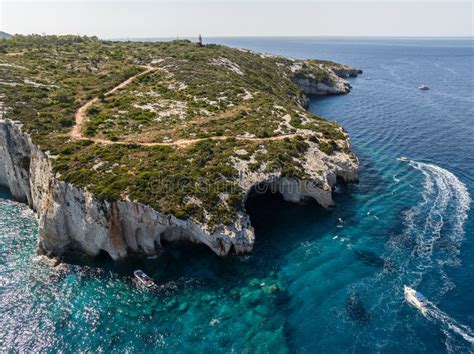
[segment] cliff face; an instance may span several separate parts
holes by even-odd
[[[350,84],[344,78],[355,77],[363,72],[361,69],[351,67],[337,64],[326,64],[316,63],[312,61],[303,61],[292,65],[291,68],[292,73],[291,80],[298,86],[308,95],[333,95],[346,94],[350,92],[351,88]],[[324,77],[318,77],[313,73],[314,69],[323,71],[328,75]]]
[[[24,201],[37,212],[39,220],[39,249],[58,256],[71,249],[77,249],[93,256],[105,251],[114,259],[122,258],[131,253],[153,254],[160,249],[162,240],[173,242],[183,240],[205,244],[219,255],[226,255],[233,246],[238,254],[248,252],[253,248],[254,234],[247,215],[240,214],[237,220],[223,233],[208,234],[200,226],[189,220],[180,220],[171,215],[164,215],[145,205],[127,201],[109,202],[95,200],[91,194],[84,190],[57,179],[52,171],[49,157],[32,143],[28,135],[22,132],[18,125],[10,121],[0,120],[0,184],[9,188],[13,196],[20,201]]]
[[[227,255],[233,247],[238,255],[252,250],[255,239],[248,215],[240,212],[235,222],[219,232],[209,234],[204,227],[190,220],[181,220],[171,215],[165,215],[146,205],[129,201],[106,202],[97,200],[88,192],[58,179],[51,169],[51,157],[37,148],[26,133],[22,132],[20,126],[10,121],[0,120],[0,184],[8,187],[15,198],[26,203],[37,212],[39,220],[39,249],[49,254],[60,255],[72,249],[79,250],[93,256],[105,251],[114,259],[124,258],[131,253],[155,254],[161,247],[161,241],[175,242],[185,240],[206,245],[219,255]],[[343,153],[328,156],[320,152],[314,144],[307,152],[305,164],[312,178],[307,180],[281,178],[270,173],[250,171],[243,160],[236,162],[241,173],[240,185],[249,192],[253,187],[265,185],[282,194],[285,200],[298,203],[303,197],[312,197],[324,206],[332,206],[331,188],[336,184],[337,176],[348,182],[357,180],[357,163],[353,158]],[[324,174],[318,173],[323,166]]]
[[[308,177],[304,179],[296,178],[281,178],[278,173],[273,174],[264,171],[266,170],[265,166],[256,171],[249,170],[249,161],[234,158],[235,168],[239,170],[241,174],[240,182],[243,189],[247,191],[245,198],[247,198],[250,192],[262,193],[269,191],[282,194],[284,200],[297,203],[306,198],[313,198],[324,207],[329,207],[334,205],[332,198],[332,190],[339,179],[346,183],[356,182],[358,177],[358,167],[356,159],[352,156],[342,152],[338,152],[330,156],[325,154],[320,151],[315,143],[310,143],[310,146],[305,155],[303,163]]]
[[[326,61],[299,60],[213,45],[199,47],[188,41],[175,41],[167,43],[102,42],[94,38],[67,36],[28,37],[16,36],[4,44],[4,53],[0,53],[0,184],[8,187],[15,198],[28,204],[36,211],[39,219],[39,250],[58,256],[74,249],[93,255],[106,252],[114,259],[124,258],[131,253],[154,254],[162,248],[162,242],[188,241],[205,244],[219,255],[251,252],[255,241],[254,232],[245,209],[245,202],[250,194],[269,190],[281,193],[286,201],[297,202],[304,198],[312,198],[325,207],[333,205],[331,192],[338,178],[350,182],[357,180],[357,160],[350,152],[349,140],[341,127],[305,110],[309,95],[345,94],[351,88],[345,78],[357,75],[361,70]],[[72,45],[86,56],[76,56],[70,49]]]

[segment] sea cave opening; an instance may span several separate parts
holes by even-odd
[[[168,256],[172,259],[182,260],[185,259],[190,260],[195,257],[199,257],[204,256],[208,257],[215,254],[208,246],[202,243],[197,243],[192,241],[192,236],[188,234],[186,229],[180,228],[168,228],[160,235],[160,245],[164,256]]]
[[[251,223],[255,230],[255,241],[254,254],[267,253],[284,253],[296,243],[303,242],[309,238],[308,233],[320,224],[325,222],[331,213],[331,209],[324,208],[312,198],[305,198],[298,202],[293,202],[285,201],[282,194],[264,183],[261,183],[254,186],[249,191],[245,203],[245,209],[250,218]]]

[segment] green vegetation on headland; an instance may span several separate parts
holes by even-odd
[[[190,217],[199,222],[212,226],[229,224],[237,211],[242,209],[242,200],[245,192],[239,184],[239,161],[246,162],[250,171],[273,172],[267,170],[277,168],[281,176],[306,178],[304,159],[310,144],[318,144],[321,151],[329,155],[346,145],[346,135],[338,125],[310,114],[304,108],[306,99],[302,91],[291,80],[298,76],[308,76],[327,85],[332,85],[331,67],[338,68],[339,64],[321,61],[299,61],[216,45],[199,46],[188,41],[157,42],[121,42],[101,41],[94,37],[64,36],[15,36],[7,40],[0,40],[0,101],[3,117],[20,122],[35,144],[53,156],[53,167],[65,181],[84,187],[99,199],[110,200],[128,199],[150,205],[157,210],[185,219]],[[81,139],[73,138],[70,133],[76,123],[75,116],[78,109],[93,98],[98,98],[86,109]],[[127,85],[111,94],[106,94],[119,84],[145,70],[145,66],[154,70],[136,78]]]

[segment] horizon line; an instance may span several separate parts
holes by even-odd
[[[427,35],[426,36],[414,35],[407,36],[401,35],[378,36],[376,35],[205,35],[201,34],[203,39],[208,38],[382,38],[416,39],[437,39],[435,38],[445,39],[474,39],[474,35],[445,36]],[[198,38],[199,34],[197,35],[161,36],[139,36],[117,37],[105,37],[97,36],[101,39],[107,40],[130,39],[181,39]]]
[[[375,35],[325,35],[309,34],[287,35],[271,35],[265,34],[261,35],[257,34],[247,35],[205,35],[201,34],[203,38],[280,38],[300,38],[304,37],[309,38],[408,38],[406,39],[415,38],[421,39],[426,38],[447,38],[474,39],[474,34],[468,35],[407,35],[381,35],[383,36]],[[70,35],[87,36],[89,37],[96,36],[101,39],[107,40],[130,39],[165,39],[180,38],[184,39],[193,38],[198,38],[199,34],[193,35],[176,35],[138,36],[115,36],[111,37],[107,36],[100,36],[96,34],[92,34],[66,33],[62,34],[46,33],[13,33],[0,29],[0,31],[12,35],[55,35],[59,36],[64,35]]]

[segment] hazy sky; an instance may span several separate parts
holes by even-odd
[[[108,0],[87,0],[83,1],[61,0],[49,2],[37,0],[0,0],[0,29],[10,33],[87,34],[107,38],[195,36],[200,33],[204,36],[294,36],[298,35],[313,36],[473,36],[473,1],[410,1],[406,0],[390,1],[360,1],[356,0],[338,1],[326,1],[312,0],[301,1],[235,0],[208,1],[188,0],[169,1],[161,0],[116,1]]]

